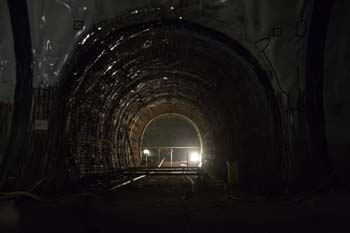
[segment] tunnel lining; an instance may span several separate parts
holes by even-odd
[[[203,152],[203,142],[202,138],[201,133],[196,123],[188,117],[182,114],[176,113],[166,113],[159,115],[150,120],[145,126],[142,131],[142,133],[139,141],[139,145],[143,145],[144,136],[147,129],[152,123],[162,118],[170,116],[179,118],[180,119],[189,123],[196,131],[197,137],[200,143],[200,154],[204,153]]]
[[[139,141],[140,148],[139,152],[139,156],[142,160],[142,152],[141,150],[143,146],[143,144],[145,133],[148,128],[150,125],[151,124],[160,119],[167,117],[175,117],[184,121],[188,123],[195,129],[197,138],[199,141],[200,150],[201,164],[202,162],[203,146],[203,142],[200,130],[196,123],[188,117],[182,114],[176,113],[164,113],[155,117],[148,122],[147,123],[142,130],[142,133],[140,138]]]
[[[80,133],[94,134],[98,141],[106,141],[111,145],[103,159],[111,157],[101,164],[101,168],[89,168],[92,172],[116,171],[123,168],[138,165],[131,135],[139,113],[150,106],[172,102],[183,103],[188,102],[187,106],[196,106],[198,112],[204,116],[207,129],[211,125],[216,126],[210,131],[213,146],[216,160],[211,163],[222,171],[224,161],[237,159],[244,168],[242,174],[243,179],[254,179],[262,181],[267,178],[260,178],[263,166],[271,168],[268,175],[271,182],[280,182],[272,178],[278,176],[282,149],[273,147],[273,140],[284,142],[278,133],[282,126],[273,120],[278,118],[279,105],[267,75],[254,58],[241,46],[221,34],[190,22],[171,19],[150,22],[131,26],[132,33],[127,33],[127,27],[120,31],[112,24],[107,24],[88,38],[77,51],[75,55],[78,69],[68,72],[69,79],[63,85],[65,96],[66,128],[72,148],[68,145],[68,156],[73,162],[73,169],[78,177],[82,175],[80,162],[73,158],[79,148],[73,148],[80,143],[86,145],[89,141],[79,141]],[[164,50],[171,51],[182,46],[191,46],[191,55],[178,53],[174,54],[164,54]],[[175,38],[187,38],[188,42],[180,45]],[[187,55],[188,64],[176,59]],[[138,45],[142,49],[140,54],[135,49]],[[260,155],[253,155],[255,150],[260,150]],[[255,148],[248,145],[255,140]],[[90,152],[82,151],[88,157]],[[155,42],[149,44],[142,42]],[[107,169],[110,164],[114,165]],[[100,152],[96,152],[98,157]],[[132,39],[128,40],[129,35]]]

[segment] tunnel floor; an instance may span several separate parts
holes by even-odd
[[[240,194],[240,197],[225,189],[224,183],[218,180],[212,180],[207,187],[196,188],[193,193],[190,180],[185,177],[147,177],[126,187],[95,198],[84,196],[66,197],[52,203],[39,202],[27,199],[22,199],[9,201],[0,200],[0,228],[1,232],[38,232],[60,232],[89,233],[112,232],[263,232],[324,232],[341,233],[350,232],[350,225],[348,224],[350,204],[350,195],[326,194],[301,198],[285,199],[269,199],[259,196]]]

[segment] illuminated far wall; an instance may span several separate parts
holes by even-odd
[[[169,114],[158,117],[149,122],[143,133],[141,147],[142,151],[146,149],[146,151],[151,153],[151,156],[159,157],[169,159],[170,154],[172,149],[173,157],[173,161],[182,161],[187,160],[187,155],[191,156],[194,152],[201,153],[202,149],[202,145],[201,140],[200,133],[198,129],[191,120],[184,117],[180,115]]]

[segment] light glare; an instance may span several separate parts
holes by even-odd
[[[190,155],[190,161],[193,162],[199,162],[200,160],[200,156],[198,152],[191,152]]]
[[[148,156],[149,154],[150,156],[150,150],[146,149],[145,150],[144,148],[143,153]]]

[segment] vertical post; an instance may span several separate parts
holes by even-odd
[[[189,166],[189,155],[187,151],[187,170]]]
[[[170,158],[171,160],[170,163],[171,161],[170,165],[172,168],[173,160],[173,148],[171,148],[171,155],[170,153],[171,158]]]
[[[140,154],[141,164],[140,164],[142,168],[144,166],[143,162],[143,158],[144,154],[143,156],[143,151],[144,150],[140,149]]]
[[[146,169],[148,166],[148,162],[147,164],[148,160],[147,162],[148,156],[149,155],[145,154],[146,162]]]
[[[160,163],[160,149],[158,149],[158,163]]]

